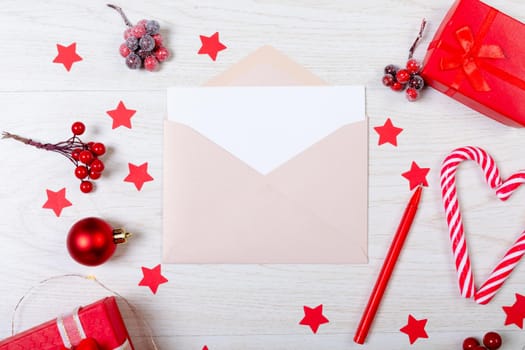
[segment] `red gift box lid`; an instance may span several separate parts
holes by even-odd
[[[66,316],[62,316],[15,335],[0,342],[0,350],[62,350],[65,346],[69,346],[68,341],[73,345],[77,345],[79,340],[86,337],[95,339],[99,346],[99,350],[133,350],[133,347],[121,315],[118,306],[114,297],[108,297],[87,306],[79,308],[76,313]],[[85,337],[79,337],[83,331]]]

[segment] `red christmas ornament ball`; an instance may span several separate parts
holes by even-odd
[[[105,221],[99,218],[89,217],[76,222],[71,228],[67,237],[67,248],[72,258],[83,265],[92,266],[96,266],[104,263],[112,256],[116,248],[114,237],[113,228]]]

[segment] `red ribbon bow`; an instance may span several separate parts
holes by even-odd
[[[455,32],[456,38],[464,51],[450,57],[445,57],[441,59],[440,65],[442,70],[449,70],[456,69],[461,67],[472,87],[477,91],[481,91],[486,92],[491,90],[489,85],[485,80],[483,76],[477,60],[482,58],[487,59],[501,59],[505,58],[502,48],[497,45],[482,45],[474,40],[474,36],[470,27],[466,26],[459,29]]]

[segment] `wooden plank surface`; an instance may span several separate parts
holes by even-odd
[[[429,339],[418,339],[413,349],[459,349],[463,338],[501,330],[508,349],[521,349],[525,344],[523,332],[514,326],[504,327],[503,305],[512,305],[515,293],[525,293],[524,269],[520,265],[492,303],[484,307],[459,297],[439,190],[439,166],[446,153],[461,145],[480,145],[495,156],[504,177],[525,166],[523,159],[524,130],[505,127],[428,88],[420,102],[411,103],[380,85],[381,70],[387,63],[403,64],[422,17],[429,19],[428,32],[415,56],[422,58],[432,35],[452,0],[426,0],[317,1],[313,0],[127,1],[120,3],[131,20],[157,19],[175,56],[156,73],[129,71],[118,53],[124,26],[118,14],[105,6],[105,1],[25,1],[3,0],[0,9],[0,32],[4,33],[0,73],[0,129],[54,142],[69,136],[70,123],[82,119],[88,127],[87,138],[103,141],[112,149],[107,159],[108,169],[95,194],[85,196],[78,191],[72,167],[65,159],[6,140],[0,143],[0,250],[3,272],[0,276],[0,337],[9,336],[12,310],[19,298],[42,278],[69,273],[92,274],[130,300],[152,326],[160,349],[247,349],[357,349],[351,338],[410,192],[401,173],[408,170],[412,161],[431,169],[422,204],[365,349],[408,349],[408,337],[399,332],[410,312],[417,318],[428,318]],[[163,265],[163,273],[170,279],[154,297],[147,288],[138,288],[142,266],[154,266],[160,262],[161,243],[162,149],[162,121],[166,113],[165,88],[172,85],[198,86],[264,44],[273,45],[333,85],[360,84],[367,86],[367,112],[370,120],[369,215],[369,265],[193,265],[187,266]],[[477,279],[484,278],[525,224],[523,190],[506,203],[499,203],[485,186],[477,168],[471,164],[463,166],[458,181]],[[87,268],[72,262],[65,249],[65,237],[72,222],[87,216],[101,216],[136,233],[131,243],[118,249],[116,257],[101,267]],[[106,294],[88,281],[62,280],[50,284],[28,297],[16,318],[17,330],[33,326],[77,305],[91,302]],[[307,327],[299,326],[303,305],[315,306],[322,303],[329,322],[314,335]],[[381,125],[388,116],[405,131],[398,138],[399,147],[378,146],[373,126]],[[127,163],[140,164],[147,161],[155,181],[146,183],[140,193],[122,179],[127,175]],[[45,189],[58,190],[64,186],[73,205],[58,218],[49,210],[44,210]],[[67,74],[62,65],[51,63],[56,54],[56,43],[67,45],[75,41],[82,58]],[[199,35],[210,35],[217,31],[228,49],[219,53],[216,63],[197,53],[200,46]],[[120,100],[138,113],[132,118],[133,129],[113,129],[106,111],[115,108]],[[525,3],[519,0],[493,0],[488,3],[524,21]],[[129,310],[123,310],[139,349],[146,349],[145,334]]]

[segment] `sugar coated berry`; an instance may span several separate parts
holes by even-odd
[[[127,39],[126,40],[126,44],[131,51],[135,51],[139,46],[139,39],[133,36],[132,36]]]
[[[101,177],[101,173],[96,172],[91,169],[90,168],[89,174],[89,178],[93,180],[96,180],[100,178]]]
[[[155,42],[155,47],[159,47],[163,46],[163,39],[161,34],[156,34],[152,36]]]
[[[382,79],[382,81],[383,85],[388,87],[392,86],[395,81],[394,77],[390,74],[385,74]]]
[[[390,75],[395,76],[397,72],[398,68],[394,65],[390,64],[391,65],[387,65],[384,69],[384,73],[387,74],[392,74]]]
[[[126,39],[130,37],[131,36],[133,36],[132,28],[127,28],[124,32],[124,39]]]
[[[413,101],[417,100],[419,96],[419,92],[415,89],[411,88],[408,88],[406,91],[406,96],[408,100],[412,102]]]
[[[151,21],[147,21],[147,22],[145,25],[146,30],[148,34],[153,35],[158,33],[160,29],[160,26],[158,22],[154,20],[149,20]]]
[[[153,53],[156,58],[159,62],[162,62],[166,60],[169,56],[169,51],[167,48],[163,47],[160,47],[153,52]]]
[[[139,44],[140,48],[144,50],[149,51],[153,50],[155,46],[155,42],[153,38],[150,35],[146,34],[144,36],[140,38]]]
[[[157,69],[158,63],[157,59],[153,56],[148,56],[144,61],[144,65],[145,69],[149,71],[153,71]]]
[[[83,179],[87,177],[88,175],[88,171],[86,167],[84,166],[77,166],[75,169],[75,176],[80,179]]]
[[[98,156],[99,156],[103,155],[106,151],[106,149],[103,143],[94,143],[90,148],[93,153]]]
[[[136,53],[141,59],[143,62],[146,58],[146,57],[150,56],[152,53],[151,51],[143,50],[144,49],[139,49]]]
[[[389,87],[394,91],[402,91],[404,89],[404,85],[396,81],[397,82],[395,82]]]
[[[86,193],[90,193],[93,189],[93,184],[89,181],[82,181],[80,185],[80,188],[81,192]]]
[[[408,82],[410,79],[410,73],[405,69],[400,69],[396,74],[396,79],[399,83],[404,84],[408,83]]]
[[[96,160],[93,160],[90,166],[90,169],[95,172],[100,173],[102,173],[104,169],[104,165],[102,161],[98,159],[94,159]],[[86,174],[87,176],[87,173]]]
[[[479,341],[475,338],[471,337],[467,338],[463,341],[463,350],[473,350],[480,345]]]
[[[413,75],[410,79],[408,86],[417,90],[421,90],[424,86],[425,85],[424,80],[421,76],[417,75]]]
[[[93,161],[94,157],[92,153],[88,150],[84,150],[80,152],[79,157],[79,161],[85,164],[89,165]]]
[[[141,38],[142,36],[146,34],[146,29],[144,25],[136,25],[132,27],[132,32],[133,36],[137,38]]]
[[[145,26],[148,21],[147,19],[143,19],[139,21],[138,20],[137,25],[141,25]]]
[[[125,57],[129,55],[131,51],[127,45],[126,43],[122,43],[119,49],[121,56]]]
[[[82,135],[85,131],[85,125],[81,122],[74,122],[72,125],[71,129],[74,135],[79,136],[77,135]]]
[[[483,344],[490,350],[495,350],[500,348],[502,344],[502,339],[500,335],[498,333],[494,332],[489,332],[484,335],[483,340]]]
[[[131,69],[137,69],[141,67],[142,63],[142,61],[140,57],[136,54],[132,52],[126,58],[126,65]]]
[[[407,62],[406,67],[407,71],[412,74],[418,73],[420,70],[420,65],[417,60],[413,59],[409,59]]]

